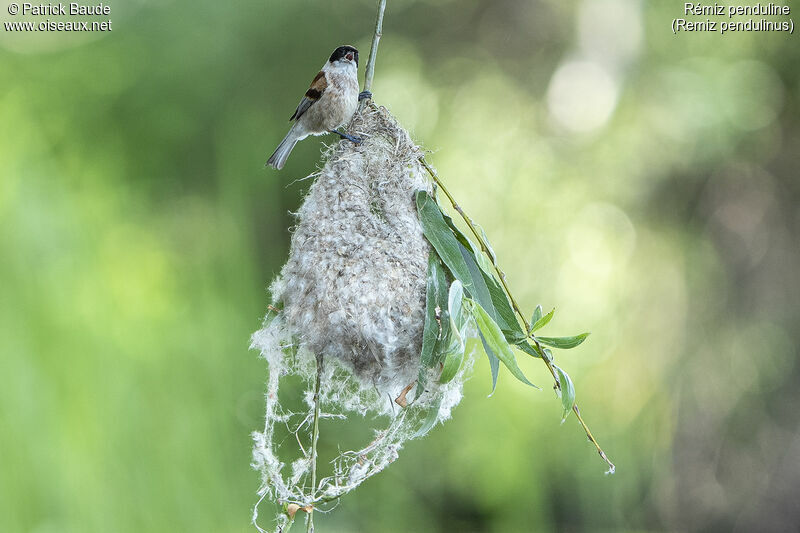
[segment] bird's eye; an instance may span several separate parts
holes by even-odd
[[[346,57],[347,60],[351,61],[355,58],[354,57],[352,52],[348,52],[345,57]]]

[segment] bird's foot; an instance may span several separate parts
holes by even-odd
[[[339,131],[334,129],[335,130],[330,130],[330,133],[334,133],[340,136],[341,138],[349,140],[354,143],[357,144],[361,144],[362,140],[361,138],[353,136],[350,135]]]
[[[361,101],[367,99],[372,99],[372,93],[369,91],[364,91],[360,92],[358,96],[358,100]]]

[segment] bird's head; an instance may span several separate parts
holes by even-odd
[[[338,62],[343,63],[353,63],[357,68],[358,64],[358,51],[355,47],[348,45],[337,47],[330,57],[329,62],[334,63]]]

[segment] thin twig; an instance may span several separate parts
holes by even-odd
[[[365,69],[364,91],[371,91],[377,53],[379,43],[382,33],[383,18],[386,5],[386,0],[379,0],[375,29],[369,55]],[[367,99],[363,99],[358,106],[360,110],[366,105]]]
[[[311,449],[311,498],[312,502],[316,498],[317,458],[317,446],[319,435],[320,401],[321,378],[323,369],[323,359],[321,355],[317,355],[317,373],[314,394],[314,406],[313,427]],[[308,511],[307,526],[307,533],[313,533],[314,529],[313,522],[313,516],[314,508],[313,504]]]
[[[513,307],[524,325],[529,338],[535,345],[536,350],[539,354],[556,382],[556,386],[561,387],[555,370],[540,344],[531,330],[531,325],[527,320],[509,289],[505,279],[505,274],[499,267],[493,255],[489,252],[490,248],[481,235],[476,229],[473,222],[456,201],[442,182],[435,171],[422,156],[418,159],[431,177],[438,188],[447,196],[453,207],[464,220],[483,251],[490,260],[497,273],[503,288]],[[595,446],[598,453],[604,461],[609,465],[609,473],[615,472],[615,466],[608,458],[592,434],[589,428],[581,416],[576,402],[573,406],[573,411],[591,443]]]

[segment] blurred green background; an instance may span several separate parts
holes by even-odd
[[[492,399],[486,359],[480,358],[453,420],[402,450],[399,461],[316,520],[319,532],[730,531],[795,531],[800,520],[800,370],[798,366],[800,271],[800,46],[788,33],[671,34],[671,20],[682,15],[683,3],[628,0],[389,1],[373,92],[433,154],[430,159],[466,210],[485,227],[518,298],[530,312],[536,304],[558,308],[548,334],[594,333],[579,349],[555,354],[574,379],[583,415],[619,470],[611,477],[572,417],[560,426],[560,407],[543,364],[524,359],[523,369],[544,391],[525,388],[504,372]],[[261,427],[266,366],[247,346],[269,300],[266,288],[287,256],[291,215],[298,207],[319,157],[321,139],[301,142],[281,173],[262,166],[289,126],[286,121],[313,75],[334,47],[349,42],[362,49],[362,72],[374,22],[375,2],[112,1],[112,33],[0,33],[0,532],[253,532],[249,522],[259,478],[250,468],[250,432]]]

